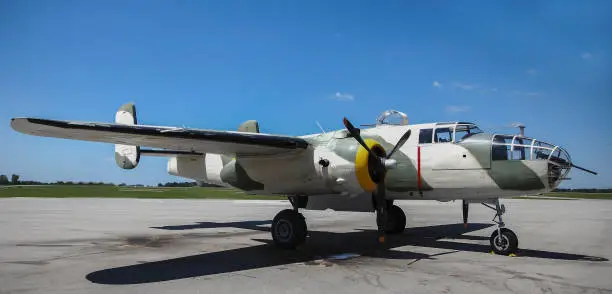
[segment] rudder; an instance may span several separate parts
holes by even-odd
[[[115,144],[115,159],[116,163],[120,168],[125,169],[133,169],[138,165],[140,157],[140,147],[138,146]],[[122,105],[116,113],[115,117],[115,121],[117,124],[132,125],[136,125],[137,123],[136,109],[134,103],[128,103],[123,105]]]
[[[244,132],[259,133],[259,125],[257,121],[255,120],[248,120],[240,125],[238,129],[239,132]]]

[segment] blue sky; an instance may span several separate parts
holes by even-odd
[[[167,175],[165,159],[145,157],[138,168],[127,172],[114,166],[112,145],[28,136],[14,132],[9,125],[10,117],[25,116],[111,122],[118,107],[125,102],[136,102],[140,123],[231,130],[247,119],[258,119],[263,132],[296,135],[318,132],[317,120],[327,129],[341,129],[343,115],[358,123],[372,123],[379,112],[394,108],[407,113],[412,123],[454,120],[476,121],[485,130],[516,131],[502,126],[518,121],[527,125],[527,135],[567,147],[575,163],[601,172],[597,177],[573,170],[564,187],[612,187],[612,139],[609,134],[612,87],[612,1],[384,1],[172,1],[0,1],[0,120],[5,122],[0,128],[0,173],[19,173],[23,179],[45,180],[104,181],[151,184],[181,179]]]

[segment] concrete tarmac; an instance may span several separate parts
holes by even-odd
[[[398,203],[407,214],[407,228],[402,235],[388,237],[387,249],[376,245],[375,214],[326,211],[304,211],[310,233],[305,245],[294,251],[281,250],[272,245],[269,227],[274,214],[291,206],[285,201],[103,199],[53,199],[14,198],[0,200],[0,293],[471,293],[612,293],[612,200],[502,200],[506,205],[505,224],[518,234],[520,250],[516,257],[490,255],[489,236],[495,227],[491,221],[495,212],[481,205],[471,204],[469,227],[463,228],[460,202],[406,201]]]

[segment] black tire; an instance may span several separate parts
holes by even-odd
[[[388,234],[398,234],[403,232],[405,228],[406,224],[406,217],[402,209],[395,205],[391,205],[387,213],[387,223],[384,231]]]
[[[498,230],[496,229],[492,234],[490,238],[490,244],[491,248],[496,254],[503,255],[509,255],[515,253],[518,248],[518,238],[515,233],[511,230],[506,228],[501,228],[501,238],[498,238]]]
[[[307,230],[305,219],[302,214],[290,209],[286,209],[278,213],[275,217],[272,224],[271,232],[274,243],[281,248],[290,249],[294,249],[305,241]]]

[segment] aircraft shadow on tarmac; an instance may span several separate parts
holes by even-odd
[[[463,234],[488,228],[493,224],[472,223],[465,229],[462,224],[453,224],[407,228],[403,234],[388,236],[384,249],[376,243],[376,232],[372,230],[342,233],[310,231],[306,243],[295,250],[283,250],[275,247],[270,239],[253,239],[264,243],[259,245],[165,260],[132,265],[102,270],[90,273],[85,278],[92,282],[102,284],[136,284],[157,282],[196,277],[303,262],[307,263],[339,254],[354,253],[362,256],[386,259],[411,259],[418,260],[435,259],[436,256],[463,251],[484,253],[489,254],[490,245],[454,242],[440,239],[474,240],[479,241],[489,240],[489,237],[473,236]],[[155,228],[169,230],[183,230],[209,228],[232,227],[269,232],[269,228],[260,226],[270,224],[270,221],[246,221],[225,223],[203,222],[189,225],[156,227]],[[556,252],[524,249],[519,249],[517,256],[563,260],[608,261],[604,258]],[[406,245],[452,250],[454,251],[432,255],[392,249]]]

